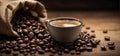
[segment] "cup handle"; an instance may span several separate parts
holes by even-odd
[[[45,20],[45,25],[47,29],[48,27],[48,22],[51,20]]]

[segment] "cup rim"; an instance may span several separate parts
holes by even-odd
[[[69,28],[80,27],[83,23],[80,19],[72,17],[57,17],[52,19],[51,19],[47,22],[49,23],[56,20],[74,20],[80,22],[80,25],[79,25],[72,27],[66,27],[54,26],[50,24],[49,25],[54,27],[63,28]]]

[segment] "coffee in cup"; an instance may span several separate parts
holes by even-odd
[[[57,41],[63,43],[71,43],[75,41],[79,36],[80,31],[82,26],[82,23],[79,19],[70,17],[58,17],[60,18],[49,19],[51,20],[46,20],[46,25],[52,37]]]

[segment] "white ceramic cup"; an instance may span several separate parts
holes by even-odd
[[[46,26],[48,29],[51,35],[55,40],[59,42],[66,43],[74,42],[79,36],[80,30],[81,32],[82,23],[79,19],[71,17],[57,17],[59,18],[49,19],[51,20],[46,20]],[[80,24],[76,26],[70,27],[61,27],[55,26],[50,24],[50,22],[55,21],[57,20],[70,20],[79,22]]]

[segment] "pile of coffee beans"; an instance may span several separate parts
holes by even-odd
[[[64,54],[62,53],[68,53],[72,55],[80,55],[82,51],[87,51],[89,52],[93,50],[93,48],[97,47],[99,44],[101,40],[97,39],[98,40],[95,40],[96,36],[95,34],[90,34],[86,31],[81,32],[78,39],[73,43],[73,45],[64,46],[66,45],[62,44],[64,45],[57,44],[59,43],[55,41],[50,35],[48,31],[39,20],[38,18],[34,17],[29,13],[25,11],[21,11],[21,10],[17,12],[13,18],[11,24],[12,22],[13,28],[19,35],[20,36],[13,40],[6,40],[0,41],[0,52],[3,53],[8,53],[6,54],[12,53],[13,55],[14,56],[18,56],[19,53],[24,54],[22,55],[27,56],[29,54],[35,56],[35,53],[42,54],[46,54],[44,53],[50,52],[49,56],[54,56],[55,54],[62,55]],[[114,46],[114,42],[110,42],[109,44],[108,42],[108,45],[110,49],[114,49],[115,45]],[[106,48],[103,44],[101,47],[101,50],[106,50]],[[107,36],[106,35],[105,40],[109,40],[111,39]],[[89,27],[85,28],[88,30],[91,28]],[[94,30],[90,31],[93,33],[96,31]],[[107,31],[102,31],[105,33],[107,33]]]

